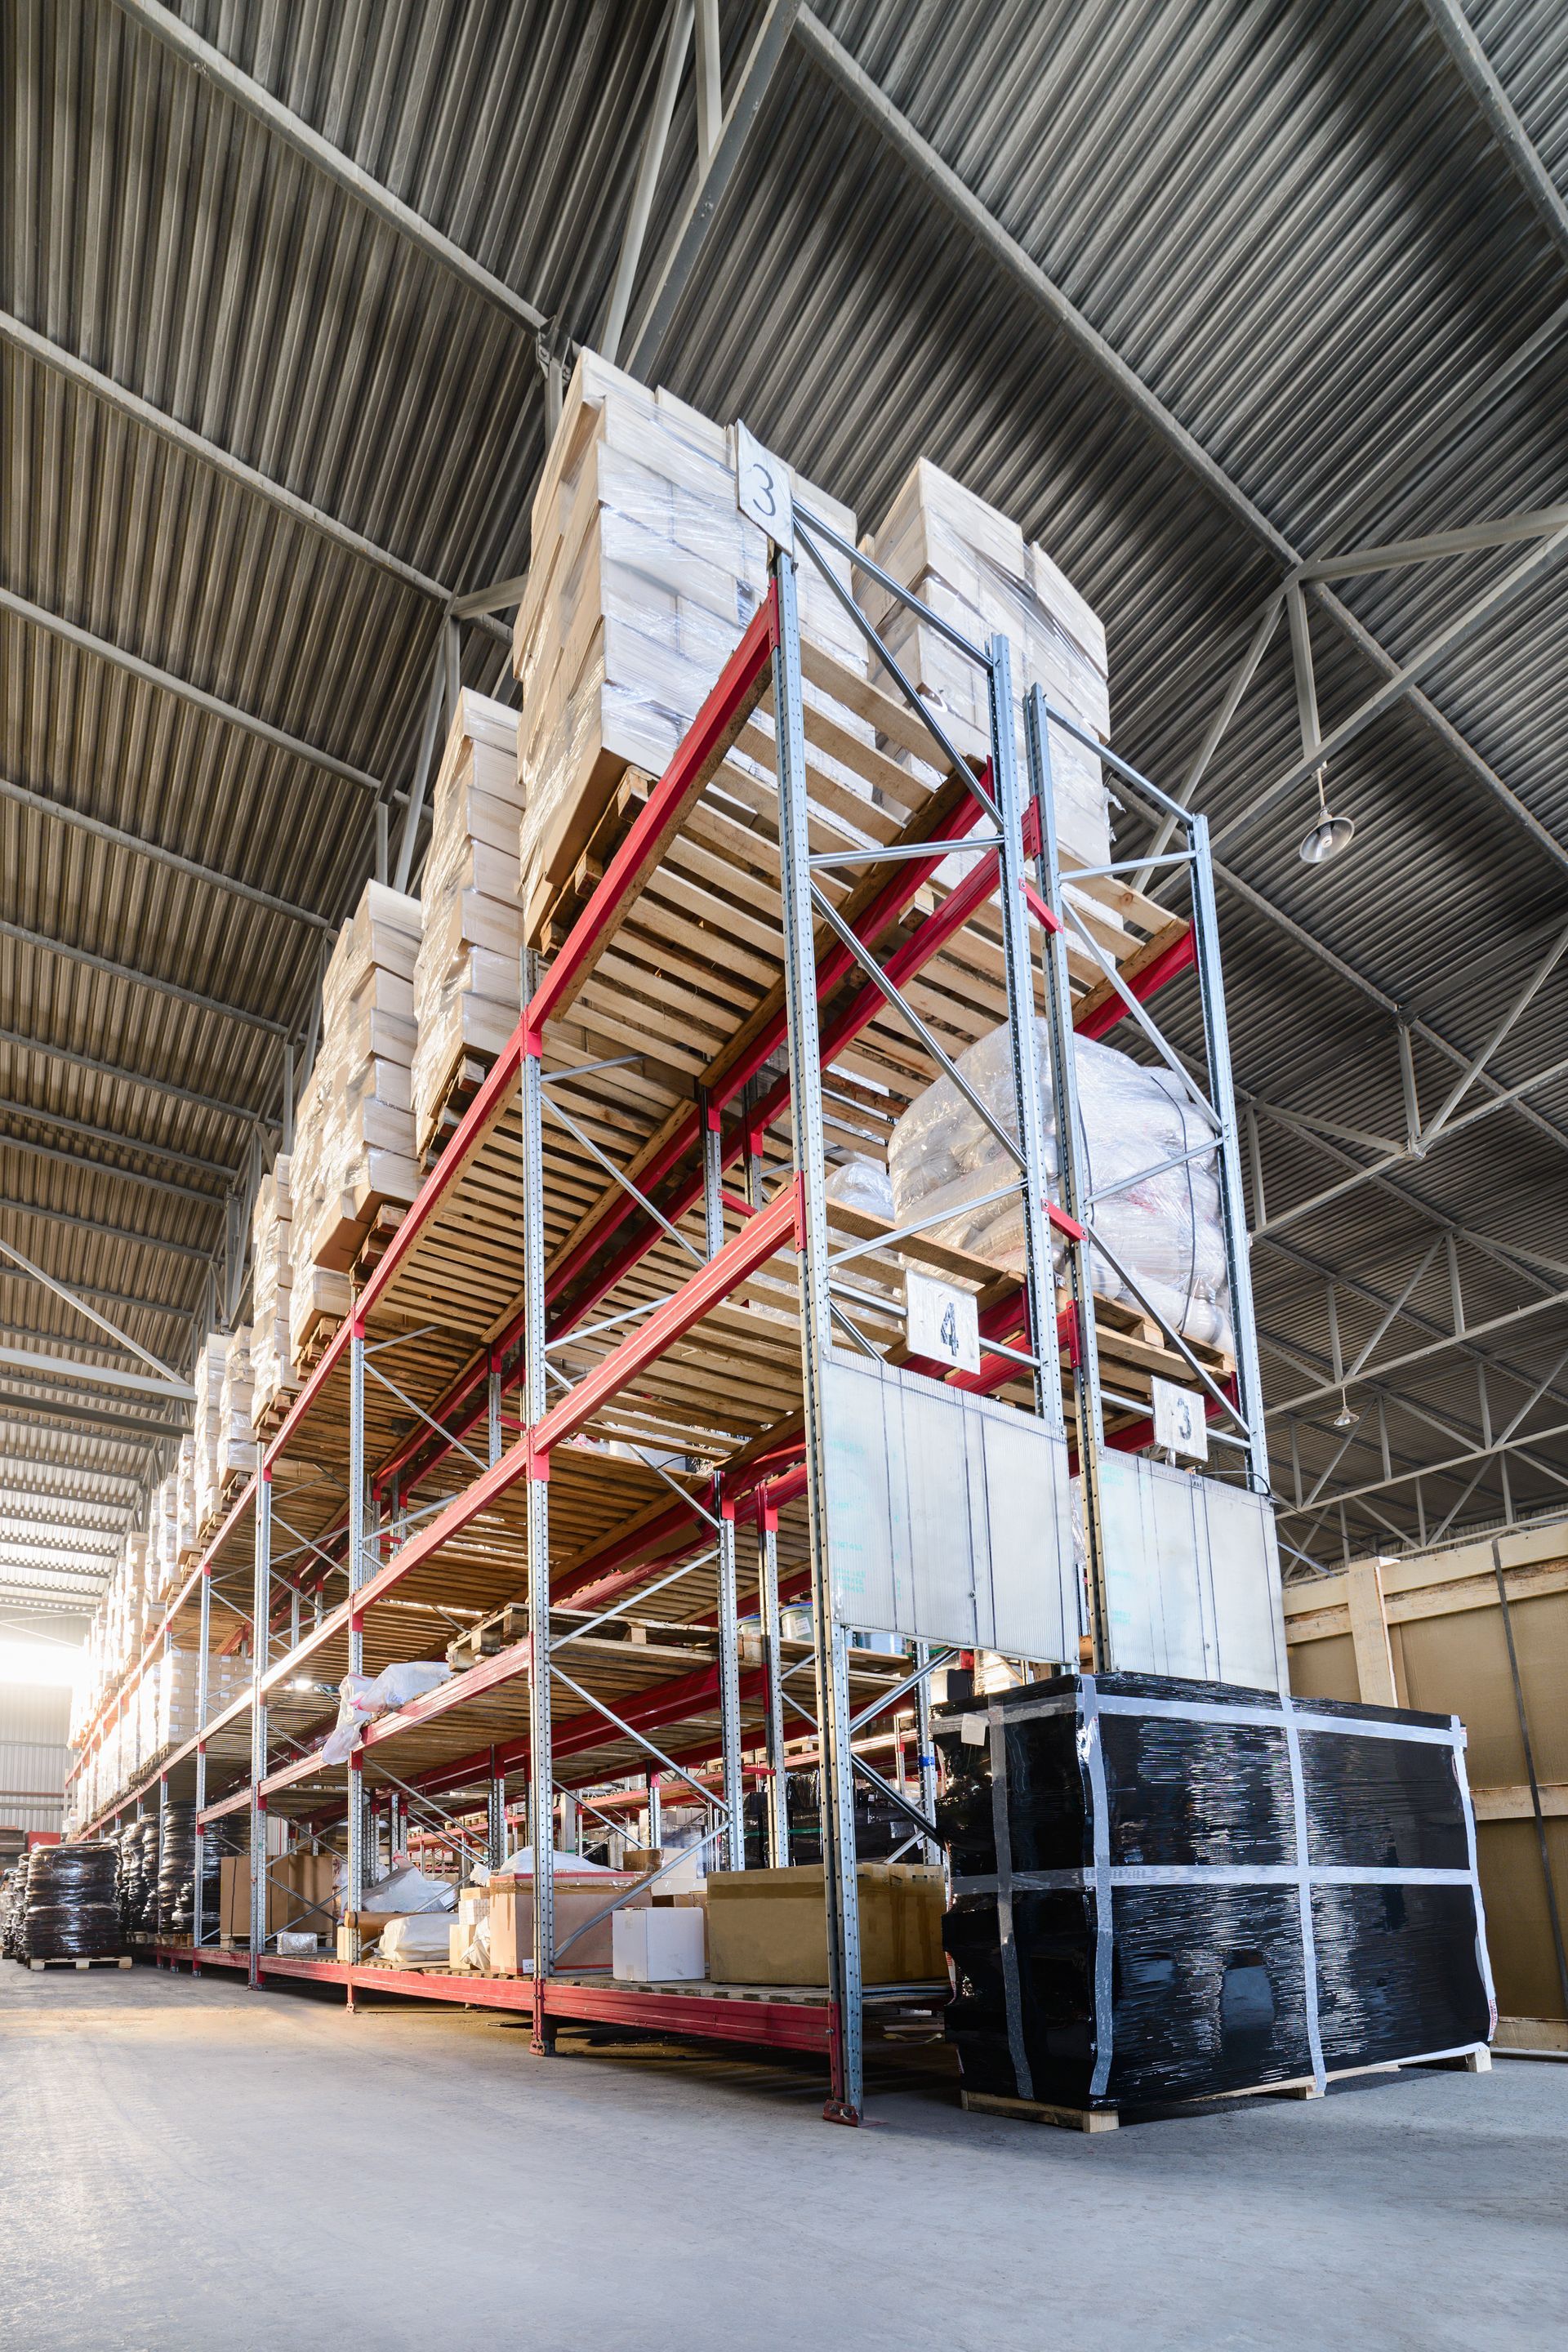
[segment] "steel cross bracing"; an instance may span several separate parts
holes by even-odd
[[[279,1711],[302,1723],[321,1698],[290,1695],[347,1668],[414,1652],[471,1620],[483,1577],[528,1578],[527,1633],[509,1647],[370,1729],[347,1774],[350,1908],[358,1911],[366,1865],[366,1785],[489,1790],[527,1771],[534,1831],[534,2033],[548,2047],[560,2019],[607,1996],[567,1982],[557,1960],[550,1822],[558,1789],[648,1768],[667,1776],[665,1798],[718,1760],[716,1839],[742,1860],[737,1834],[746,1749],[762,1752],[769,1852],[785,1853],[785,1711],[818,1729],[830,1883],[827,2002],[814,2033],[834,2073],[830,2112],[853,2120],[863,2100],[853,1784],[857,1773],[907,1810],[914,1836],[929,1837],[935,1779],[930,1752],[928,1678],[944,1653],[872,1672],[834,1622],[827,1600],[819,1407],[815,1401],[838,1299],[851,1297],[874,1349],[903,1354],[901,1306],[878,1261],[879,1232],[830,1207],[826,1193],[828,1070],[856,1098],[861,1066],[907,1073],[903,1096],[1003,1014],[1016,1051],[1016,1182],[1031,1234],[1023,1282],[983,1286],[980,1376],[962,1376],[1062,1425],[1064,1355],[1079,1451],[1148,1441],[1112,1309],[1092,1298],[1093,1199],[1065,1120],[1064,1195],[1051,1199],[1045,1181],[1035,1021],[1048,1013],[1055,1083],[1070,1090],[1074,1030],[1133,1020],[1162,1051],[1146,1004],[1157,988],[1192,970],[1204,992],[1209,1063],[1203,1084],[1232,1213],[1241,1199],[1201,818],[1189,824],[1192,929],[1139,899],[1155,928],[1122,970],[1064,921],[1063,864],[1053,839],[1047,724],[1069,723],[1035,698],[1026,781],[1016,772],[1016,708],[1004,641],[972,651],[985,667],[991,701],[990,759],[977,772],[928,729],[915,698],[890,698],[835,672],[838,690],[872,695],[876,726],[918,763],[904,769],[867,750],[897,804],[867,850],[824,860],[816,729],[804,685],[825,657],[800,638],[794,555],[774,554],[774,589],[570,936],[545,973],[529,973],[527,1013],[510,1044],[265,1454],[264,1475],[241,1496],[170,1609],[154,1642],[199,1602],[203,1639],[214,1622],[220,1571],[249,1554],[250,1693],[206,1720],[191,1750],[164,1760],[163,1784],[197,1773],[205,1830],[243,1807],[251,1818],[254,1886],[263,1882],[269,1808],[344,1817]],[[619,972],[661,895],[681,886],[687,831],[716,823],[725,791],[756,788],[731,754],[767,752],[777,853],[765,849],[783,948],[726,1015],[690,1113],[676,1105],[661,1120],[645,1055],[597,1052],[599,966]],[[510,1202],[497,1244],[521,1223],[521,1314],[491,1281],[481,1344],[461,1343],[455,1366],[451,1310],[421,1286],[425,1253],[492,1168]],[[920,1802],[886,1782],[851,1742],[888,1710],[912,1710]],[[1216,1387],[1215,1411],[1239,1418],[1244,1475],[1258,1482],[1256,1373],[1248,1350]],[[214,1746],[249,1726],[249,1782],[208,1802]],[[280,1619],[275,1528],[286,1525],[318,1617],[303,1631],[298,1587]],[[650,1610],[673,1608],[706,1661],[679,1674]],[[814,1642],[789,1658],[780,1609],[808,1591]],[[967,880],[933,891],[932,877],[979,819]],[[1153,1355],[1176,1374],[1213,1377],[1171,1330]],[[755,1593],[760,1664],[742,1665],[739,1619]],[[270,1491],[295,1465],[330,1464],[294,1486],[282,1519]],[[879,1234],[918,1258],[928,1248],[921,1221]],[[621,1685],[604,1683],[610,1656],[661,1672]],[[826,535],[805,520],[799,561],[824,564]],[[477,1233],[463,1246],[470,1280],[490,1280]],[[345,1534],[350,1591],[325,1606]],[[1079,893],[1126,887],[1116,872],[1079,877]],[[278,1966],[253,1920],[253,1974]],[[816,1687],[809,1706],[786,1685],[809,1664]],[[1104,1655],[1103,1601],[1091,1598],[1086,1620]],[[1235,1232],[1237,1296],[1245,1310],[1245,1235]],[[1169,804],[1131,772],[1121,776],[1156,809]],[[731,1399],[763,1391],[749,1422]],[[1064,1301],[1050,1250],[1067,1253]]]

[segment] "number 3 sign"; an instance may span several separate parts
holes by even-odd
[[[759,443],[742,422],[734,425],[734,449],[738,510],[759,527],[771,541],[791,549],[795,537],[792,486],[788,468]]]

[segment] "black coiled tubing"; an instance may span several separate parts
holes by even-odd
[[[26,1958],[42,1960],[117,1957],[124,1946],[116,1893],[117,1850],[111,1843],[79,1843],[37,1848],[30,1858],[22,1932]]]

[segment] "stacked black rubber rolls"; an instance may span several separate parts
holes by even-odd
[[[14,1959],[25,1958],[23,1936],[28,1871],[27,1861],[24,1858],[10,1870],[0,1883],[0,1954]]]
[[[84,1843],[38,1847],[30,1859],[23,1933],[28,1960],[109,1958],[118,1956],[124,1947],[116,1892],[117,1850],[111,1843]]]

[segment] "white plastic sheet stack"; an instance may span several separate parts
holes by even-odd
[[[521,901],[531,938],[553,892],[568,878],[612,793],[628,766],[654,778],[662,773],[767,592],[767,541],[737,510],[729,432],[665,391],[652,391],[585,350],[578,356],[532,510],[532,568],[514,630],[514,667],[523,692],[518,753],[524,801],[520,850]],[[799,570],[802,630],[864,676],[866,642],[811,562]],[[795,496],[853,545],[853,512],[795,475]]]
[[[1010,640],[1015,696],[1019,706],[1018,754],[1023,761],[1022,699],[1027,687],[1038,683],[1051,700],[1103,739],[1110,725],[1105,633],[1100,622],[1040,546],[1026,541],[1018,526],[923,458],[917,461],[868,549],[877,563],[979,648],[998,633]],[[928,621],[868,580],[863,593],[880,633],[904,672],[931,703],[956,749],[973,762],[988,755],[989,728],[985,671],[957,649]],[[1058,725],[1048,737],[1059,843],[1082,864],[1100,866],[1110,860],[1111,845],[1110,807],[1098,758]]]
[[[1170,1070],[1139,1064],[1108,1045],[1079,1037],[1075,1056],[1080,1119],[1079,1159],[1097,1196],[1094,1224],[1131,1280],[1096,1253],[1090,1277],[1097,1295],[1156,1312],[1188,1339],[1229,1349],[1232,1338],[1215,1152],[1164,1166],[1213,1140],[1213,1129]],[[1016,1174],[1016,1164],[952,1080],[943,1076],[917,1099],[895,1127],[888,1155],[896,1223],[942,1215],[928,1236],[1019,1276],[1025,1271],[1022,1219],[1016,1191],[985,1201]],[[1017,1135],[1009,1044],[1005,1027],[983,1038],[957,1057],[956,1067],[1008,1134]],[[1058,1147],[1047,1024],[1036,1024],[1037,1057],[1044,1116],[1047,1183],[1055,1183]]]
[[[193,1378],[196,1399],[193,1427],[195,1527],[204,1528],[220,1506],[226,1478],[230,1469],[252,1470],[257,1459],[250,1422],[249,1328],[245,1326],[232,1334],[210,1332],[198,1355]]]
[[[247,1325],[239,1327],[231,1337],[220,1387],[216,1464],[217,1484],[220,1494],[231,1473],[250,1474],[257,1466],[258,1452],[252,1430],[253,1375],[251,1363],[252,1328]]]
[[[432,798],[432,832],[421,883],[424,922],[414,973],[415,1046],[410,1075],[416,1141],[421,1156],[430,1139],[449,1079],[466,1050],[491,1060],[507,1045],[519,1019],[523,917],[517,898],[521,795],[517,766],[518,713],[497,701],[464,689]]]
[[[174,1475],[174,1566],[178,1564],[180,1555],[195,1545],[199,1525],[196,1507],[195,1446],[194,1436],[187,1434],[181,1439]]]
[[[290,1341],[294,1361],[322,1316],[341,1317],[349,1307],[347,1275],[370,1222],[382,1204],[411,1202],[417,1189],[410,1072],[415,1046],[414,974],[421,934],[421,902],[374,882],[367,884],[356,912],[341,932],[323,980],[321,1032],[317,1059],[299,1107],[290,1166],[292,1197]]]
[[[289,1306],[292,1284],[290,1159],[280,1154],[258,1185],[252,1218],[251,1410],[253,1425],[258,1427],[277,1398],[295,1393],[300,1384],[292,1368],[289,1337]]]

